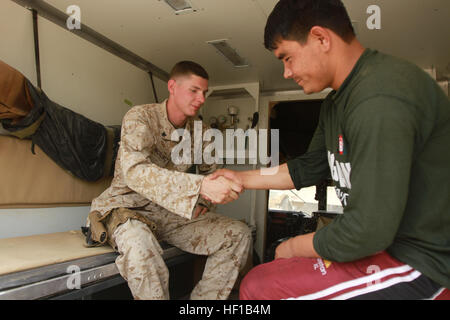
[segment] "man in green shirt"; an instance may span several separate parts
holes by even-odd
[[[261,174],[260,170],[241,172],[221,170],[212,175],[212,179],[221,175],[234,180],[247,189],[298,189],[316,184],[331,174],[345,212],[319,231],[291,238],[278,246],[274,261],[256,267],[243,279],[240,295],[242,299],[449,299],[450,271],[450,101],[433,79],[417,67],[405,61],[363,47],[356,37],[346,10],[340,0],[280,0],[268,19],[265,31],[265,45],[284,65],[284,77],[296,81],[307,94],[321,91],[330,86],[333,90],[323,102],[318,126],[307,153],[280,166],[274,175]]]

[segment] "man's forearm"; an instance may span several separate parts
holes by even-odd
[[[269,168],[264,168],[255,170],[247,171],[235,171],[241,180],[245,189],[270,189],[285,190],[294,188],[294,184],[289,173],[288,168],[286,163],[277,167]]]
[[[313,243],[313,239],[315,234],[315,232],[298,236],[293,238],[292,241],[292,248],[295,255],[295,256],[312,258],[316,258],[320,257],[316,251],[315,251]]]
[[[308,234],[300,235],[289,239],[283,242],[277,247],[276,251],[275,258],[290,258],[295,257],[316,258],[320,257],[314,248],[313,240],[315,233],[310,233]]]

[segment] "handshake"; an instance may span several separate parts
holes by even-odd
[[[244,187],[243,182],[238,172],[230,170],[224,169],[220,169],[205,177],[203,180],[200,191],[200,195],[205,199],[215,204],[224,204],[238,199],[240,193],[244,192]]]
[[[242,171],[234,171],[227,169],[220,169],[207,176],[203,179],[199,194],[205,199],[215,204],[224,204],[238,199],[240,194],[246,189],[257,189],[268,190],[272,189],[283,190],[287,190],[295,188],[294,184],[291,177],[286,163],[276,167],[262,168],[254,170]],[[207,208],[201,209],[197,208],[194,217],[205,212]]]

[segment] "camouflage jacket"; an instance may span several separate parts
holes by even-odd
[[[197,204],[201,203],[209,208],[211,204],[198,195],[204,175],[217,169],[215,164],[210,165],[202,164],[198,165],[200,175],[187,173],[194,162],[194,118],[188,118],[184,129],[190,133],[191,141],[191,153],[192,161],[185,161],[191,164],[175,164],[171,158],[172,149],[180,142],[171,140],[172,133],[177,129],[168,120],[166,105],[167,100],[160,104],[149,104],[134,107],[127,112],[123,119],[120,145],[115,165],[115,171],[111,186],[92,202],[91,211],[97,211],[102,215],[113,209],[121,207],[130,208],[137,208],[146,207],[150,210],[157,210],[161,207],[181,216],[190,219]],[[201,145],[202,153],[207,144],[202,141]],[[201,127],[204,133],[207,128],[203,123]],[[198,123],[195,129],[198,130]]]

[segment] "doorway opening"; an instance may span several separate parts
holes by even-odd
[[[275,246],[283,239],[300,234],[314,231],[317,226],[317,219],[313,225],[308,225],[309,220],[313,220],[314,212],[327,212],[342,213],[343,209],[337,196],[331,179],[326,179],[316,185],[298,190],[270,190],[269,193],[267,222],[265,263],[273,258]],[[304,154],[308,148],[318,124],[321,106],[323,99],[315,100],[288,101],[273,103],[269,106],[269,129],[279,129],[279,158],[281,164]]]

